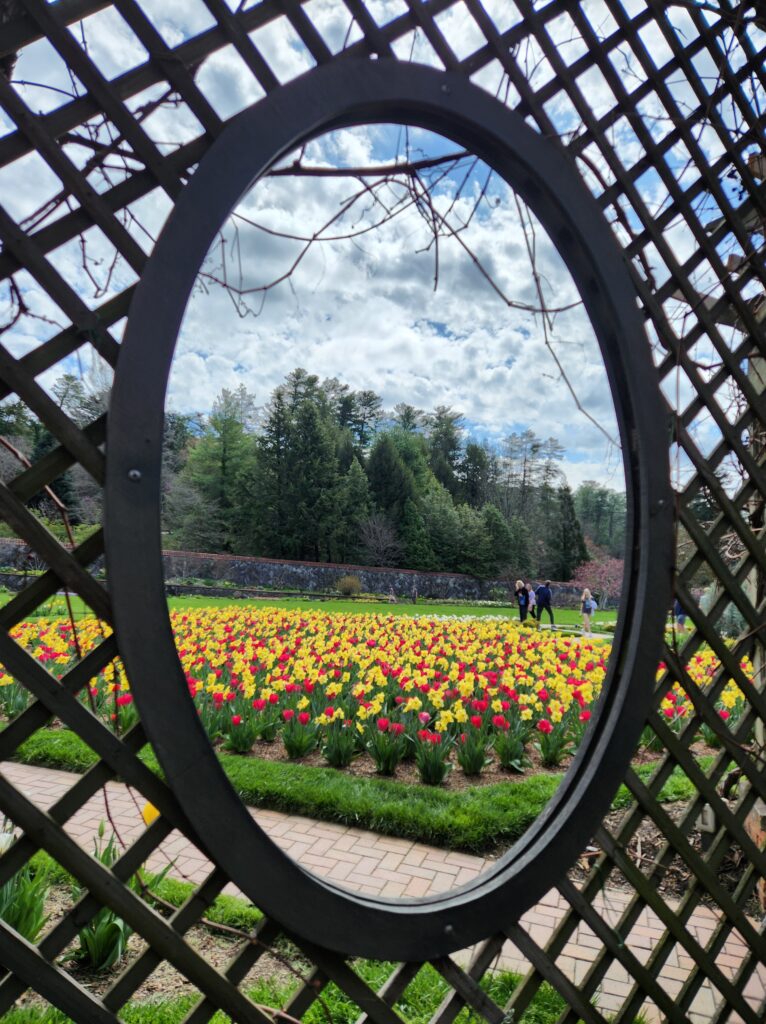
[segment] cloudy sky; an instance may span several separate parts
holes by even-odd
[[[402,401],[426,409],[445,404],[461,412],[473,437],[494,440],[528,427],[541,436],[555,435],[566,447],[566,473],[573,486],[590,477],[621,488],[620,454],[604,435],[616,436],[611,400],[597,345],[581,306],[556,315],[548,335],[582,403],[599,427],[579,412],[546,346],[540,315],[506,305],[458,242],[441,239],[437,289],[433,246],[421,212],[411,204],[384,226],[352,238],[314,243],[289,279],[263,293],[254,292],[238,303],[216,282],[225,258],[229,283],[256,289],[284,275],[305,243],[274,235],[312,236],[360,187],[355,178],[271,178],[258,183],[225,227],[190,304],[178,346],[169,399],[172,408],[192,412],[207,411],[219,389],[244,383],[260,406],[294,366],[380,393],[387,409]],[[537,304],[531,269],[514,195],[495,179],[477,206],[486,171],[461,165],[433,188],[435,207],[457,228],[471,221],[460,237],[504,296],[516,304]],[[337,133],[311,144],[301,158],[307,166],[350,167],[429,157],[453,150],[453,144],[418,131],[382,125]],[[86,235],[87,265],[78,239],[51,254],[50,260],[94,307],[136,280],[123,262],[112,268],[111,248],[97,230]],[[23,52],[16,71],[17,89],[33,110],[48,110],[64,101],[63,92],[83,92],[45,41],[38,42]],[[144,49],[114,10],[105,10],[74,30],[107,76],[114,77],[145,61]],[[204,62],[196,80],[220,116],[228,117],[259,99],[261,91],[230,46]],[[0,171],[0,200],[14,217],[26,218],[59,188],[56,178],[34,154]],[[167,42],[173,46],[212,23],[203,4],[189,0],[141,0]],[[311,67],[310,56],[284,19],[252,35],[281,81]],[[67,319],[23,273],[17,278],[32,309],[49,320],[23,318],[9,344],[22,353],[54,334]],[[579,298],[553,247],[539,228],[535,233],[536,261],[550,306],[568,306]],[[165,153],[200,133],[192,113],[183,108],[157,110],[145,123],[146,130]],[[159,189],[130,206],[129,228],[148,253],[171,206]],[[310,14],[335,50],[359,36],[342,3],[313,0]],[[439,20],[461,57],[482,41],[466,8],[459,4]],[[362,199],[327,234],[356,233],[379,218],[381,207]],[[627,167],[644,153],[624,118],[611,128],[612,140]],[[421,35],[411,34],[396,43],[398,55],[427,63],[439,63]],[[583,44],[563,17],[549,27],[569,62],[581,52]],[[650,170],[636,184],[650,208],[660,210],[668,198],[658,174]],[[598,72],[582,84],[596,113],[610,109],[615,101]],[[568,100],[559,93],[548,109],[562,135],[579,127]],[[694,246],[682,223],[669,224],[666,235],[682,263]],[[651,96],[642,107],[656,138],[668,130],[669,118]],[[505,87],[500,67],[488,65],[475,80],[492,94]],[[499,1],[486,5],[502,32],[515,19],[514,5]],[[537,84],[552,73],[531,44],[523,55]],[[678,376],[666,384],[668,400],[683,407],[691,395],[687,382]],[[65,368],[93,380],[100,375],[87,352]],[[671,53],[658,31],[648,28],[652,56],[661,64]],[[600,2],[586,4],[593,22],[605,33],[614,27]],[[380,0],[370,5],[381,21],[402,11],[400,0]],[[688,155],[681,146],[667,156],[682,181]],[[699,142],[712,158],[720,145],[712,131],[702,129]],[[627,83],[637,71],[628,56],[614,54]],[[82,167],[91,151],[71,144],[66,152]],[[401,200],[403,191],[395,186],[378,194],[387,204]],[[129,101],[133,110],[158,96],[152,88]],[[688,16],[681,9],[672,14],[681,32],[689,32]],[[117,159],[109,173],[112,186],[126,176]],[[716,438],[703,421],[695,428],[706,445]],[[688,86],[674,80],[669,87],[681,99]],[[666,273],[659,259],[653,268],[660,283]],[[709,288],[701,268],[699,291]],[[3,132],[14,127],[0,118]]]
[[[566,444],[572,480],[620,475],[619,460],[603,434],[578,412],[545,344],[539,315],[506,305],[493,284],[512,302],[536,307],[537,297],[514,196],[502,182],[494,181],[481,199],[488,169],[464,163],[433,189],[434,203],[455,227],[468,224],[458,240],[440,239],[437,271],[431,230],[403,187],[395,184],[379,189],[379,204],[364,194],[326,234],[356,237],[313,243],[291,277],[265,292],[253,292],[238,302],[214,280],[225,278],[235,286],[256,289],[279,279],[292,265],[306,243],[277,237],[251,225],[304,238],[312,236],[362,188],[352,178],[271,178],[258,184],[240,206],[208,260],[204,282],[190,302],[173,370],[171,400],[184,409],[205,409],[212,387],[247,384],[260,404],[291,369],[298,365],[322,376],[336,376],[354,389],[371,388],[380,394],[387,409],[402,401],[427,410],[444,404],[462,412],[472,435],[497,441],[510,432],[530,428],[542,436],[556,436]],[[581,401],[609,434],[615,435],[612,406],[601,360],[587,319],[579,305],[554,317],[551,338],[575,385]],[[325,166],[364,166],[391,162],[404,146],[404,132],[385,126],[337,133],[308,147],[304,163]],[[552,246],[537,226],[537,262],[550,306],[578,304],[578,295]],[[421,131],[408,133],[412,158],[423,159],[444,151],[444,142]],[[367,230],[398,202],[403,210],[381,227]],[[492,283],[476,268],[469,253],[475,254]],[[469,180],[458,199],[455,194],[468,173]]]

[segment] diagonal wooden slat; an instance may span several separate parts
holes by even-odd
[[[677,573],[676,593],[690,611],[696,632],[664,653],[667,668],[655,691],[655,710],[669,686],[678,681],[695,710],[677,736],[653,710],[647,721],[669,749],[650,780],[627,811],[615,834],[598,832],[604,854],[580,891],[562,882],[573,906],[543,949],[517,927],[513,937],[533,966],[505,1010],[521,1014],[546,979],[568,1001],[564,1021],[604,1019],[590,1003],[611,963],[628,966],[634,985],[613,1019],[629,1024],[651,996],[672,1020],[684,1020],[703,984],[711,982],[722,997],[712,1019],[758,1019],[757,1010],[743,1002],[743,990],[764,958],[763,937],[747,926],[744,909],[763,868],[763,855],[744,838],[744,818],[765,786],[756,750],[744,745],[766,714],[763,680],[747,684],[738,661],[756,648],[764,609],[748,589],[755,574],[766,570],[764,547],[749,514],[766,493],[763,460],[750,450],[749,438],[766,424],[766,396],[746,370],[753,348],[766,352],[756,293],[766,285],[766,267],[749,238],[751,218],[766,211],[766,191],[752,169],[751,156],[766,149],[763,118],[747,90],[764,87],[761,38],[751,27],[757,7],[721,0],[717,14],[689,3],[674,10],[654,0],[632,7],[606,0],[604,26],[593,19],[591,7],[558,0],[541,5],[522,0],[502,32],[494,19],[504,14],[475,0],[462,2],[485,38],[464,60],[454,56],[458,42],[437,16],[457,6],[455,0],[409,0],[391,15],[360,0],[343,0],[364,36],[338,55],[393,57],[392,43],[415,29],[447,68],[469,77],[495,61],[519,93],[517,109],[551,139],[563,131],[557,97],[564,95],[582,123],[558,142],[582,170],[614,225],[631,266],[638,300],[662,352],[657,367],[658,382],[682,372],[693,393],[683,410],[668,404],[668,419],[693,468],[676,510],[695,550]],[[9,483],[0,498],[6,516],[52,568],[0,610],[3,628],[10,629],[65,582],[94,599],[97,613],[108,620],[108,597],[85,570],[103,549],[98,534],[70,552],[38,530],[23,503],[76,462],[100,479],[104,422],[81,430],[63,417],[34,379],[88,343],[114,366],[119,350],[108,329],[127,313],[131,288],[91,312],[46,256],[95,226],[136,270],[144,256],[126,228],[132,204],[160,188],[173,197],[222,125],[194,78],[202,61],[231,43],[262,90],[273,93],[280,85],[249,34],[286,16],[315,63],[335,60],[308,3],[297,0],[263,0],[248,7],[204,0],[215,25],[170,47],[139,0],[62,0],[50,5],[30,0],[4,30],[0,56],[46,35],[90,92],[41,115],[34,115],[13,87],[0,82],[0,99],[18,126],[0,140],[0,166],[36,150],[61,180],[69,209],[28,232],[0,211],[0,279],[24,269],[73,323],[17,361],[6,355],[0,395],[17,394],[44,420],[62,445]],[[40,698],[0,735],[0,751],[11,752],[55,713],[86,734],[103,759],[50,812],[60,826],[119,769],[162,807],[163,815],[118,862],[117,877],[125,880],[179,817],[174,799],[163,783],[138,769],[135,753],[144,739],[140,727],[117,744],[90,717],[75,695],[113,655],[118,641],[109,639],[57,683],[14,646],[3,647],[24,682]],[[376,1022],[397,1020],[391,1009],[418,969],[401,964],[378,994],[371,993],[340,957],[304,948],[316,966],[287,1009],[300,1017],[332,979]],[[64,136],[96,118],[107,118],[143,165],[97,195],[68,157]],[[64,26],[109,6],[120,12],[149,53],[147,62],[110,81]],[[127,102],[155,85],[168,90],[197,117],[205,133],[167,154],[160,153]],[[667,930],[643,967],[618,943],[593,899],[618,869],[633,883],[633,898],[620,917],[619,933],[627,938],[645,906],[661,916]],[[440,964],[452,987],[433,1021],[448,1024],[467,1001],[483,1019],[498,1021],[498,1009],[484,1001],[477,986],[503,942],[499,936],[484,943],[465,972],[450,962]],[[100,903],[88,894],[35,951],[17,948],[19,974],[0,981],[0,1014],[9,1007],[39,957],[49,962]],[[574,987],[558,966],[565,945],[583,919],[603,941],[584,980]],[[626,859],[624,847],[646,817],[667,836],[655,865],[644,874]],[[696,783],[697,792],[674,826],[658,802],[661,789],[677,766]],[[163,953],[151,944],[93,1013],[122,1006]],[[695,962],[674,1005],[665,1002],[655,979],[676,948],[692,953]],[[675,909],[665,906],[655,887],[664,868],[679,856],[694,872],[687,893]],[[720,729],[715,704],[729,676],[745,691],[747,707],[733,732]],[[727,980],[714,961],[732,934],[743,927],[752,948],[736,977]],[[735,841],[751,857],[733,894],[721,890],[716,867]],[[167,924],[179,939],[223,881],[214,875]],[[721,670],[703,691],[690,679],[684,667],[704,643],[720,658]],[[706,802],[717,811],[721,826],[704,856],[689,846],[695,818]],[[704,773],[693,759],[692,744],[702,722],[718,731],[725,747]],[[741,610],[753,634],[733,650],[721,639],[717,623],[730,602]],[[705,946],[690,944],[686,923],[702,903],[715,906],[719,921]],[[692,602],[695,575],[702,570],[717,577],[721,591],[705,614]],[[719,507],[716,521],[703,529],[689,505],[704,487]],[[227,985],[234,987],[264,948],[251,943],[229,964]],[[43,963],[45,989],[86,1011],[71,986]],[[598,73],[615,100],[596,114],[583,75]],[[741,773],[740,796],[732,809],[717,792],[733,759]],[[622,122],[629,124],[642,149],[628,164],[612,134]],[[721,435],[708,453],[699,449],[692,430],[706,414]],[[39,845],[27,836],[3,858],[1,871],[25,862]],[[736,491],[720,484],[716,475],[736,458],[748,477]],[[749,259],[736,278],[725,271],[724,248],[736,241]],[[720,543],[728,533],[737,534],[744,553],[733,564],[721,558]],[[720,406],[718,392],[729,383],[743,404],[736,417]],[[584,44],[574,56],[559,45],[562,18]],[[614,54],[629,53],[642,75],[635,81],[619,74]],[[649,206],[645,176],[654,175],[665,195],[659,209]],[[209,1020],[216,1003],[208,995],[188,1016],[197,1024]],[[711,348],[720,364],[710,373],[697,366],[699,348]],[[681,331],[667,304],[683,300],[691,311]],[[669,123],[657,134],[648,112],[653,104],[665,110]],[[532,52],[553,70],[540,81],[526,58]],[[683,254],[671,236],[681,222],[692,243]],[[674,162],[681,146],[691,158],[682,182]],[[661,60],[648,44],[653,32],[665,42]],[[745,190],[737,197],[726,181],[732,169]],[[718,68],[715,82],[702,77],[705,59]],[[677,29],[680,9],[694,32]],[[682,103],[676,86],[682,79],[688,88]]]
[[[79,846],[56,826],[51,819],[18,793],[0,773],[0,807],[40,848],[44,849],[69,871],[84,882],[94,897],[117,912],[133,929],[144,937],[167,960],[204,990],[218,1008],[241,1021],[268,1024],[268,1018],[235,989],[177,934],[170,925],[97,861],[81,850]]]
[[[52,1004],[76,1020],[87,1020],[99,1024],[119,1024],[118,1018],[104,1006],[103,1002],[95,997],[63,970],[45,960],[37,948],[15,933],[4,922],[0,921],[0,961],[18,975],[24,977],[27,983]]]

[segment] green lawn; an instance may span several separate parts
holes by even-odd
[[[497,616],[518,620],[518,609],[514,606],[489,606],[469,603],[459,604],[419,601],[416,605],[410,602],[391,604],[383,600],[374,602],[343,599],[274,598],[242,599],[231,597],[212,597],[205,596],[169,597],[168,603],[171,610],[202,609],[206,607],[275,607],[289,609],[320,609],[328,612],[418,616],[472,616],[476,617]],[[68,613],[65,597],[58,595],[42,604],[32,618],[51,618],[66,617]],[[582,623],[579,611],[572,609],[554,609],[557,626],[578,626]],[[597,631],[599,624],[613,623],[616,618],[616,610],[598,611],[592,623]],[[91,613],[80,597],[71,596],[72,611],[77,618]],[[4,593],[0,597],[0,606],[8,602],[13,595]],[[545,616],[544,627],[549,622]]]

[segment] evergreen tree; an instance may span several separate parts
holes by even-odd
[[[404,464],[391,438],[386,434],[382,434],[376,442],[370,454],[367,467],[367,473],[372,501],[378,510],[386,514],[397,533],[403,516],[406,501],[415,499],[416,492],[413,474]]]
[[[423,411],[412,406],[406,403],[399,403],[394,406],[393,417],[395,425],[401,429],[409,433],[413,433],[417,431],[422,424],[424,415]]]
[[[436,478],[452,495],[456,495],[459,489],[458,472],[459,459],[462,443],[463,415],[446,406],[437,406],[434,412],[424,418],[428,431],[428,439],[431,467]]]
[[[572,578],[575,569],[583,562],[588,560],[588,555],[580,524],[576,514],[572,492],[567,484],[557,490],[557,515],[551,538],[552,577],[562,581],[567,581]]]
[[[430,467],[428,447],[426,440],[422,435],[397,427],[387,432],[386,436],[391,440],[404,466],[411,472],[417,495],[424,495],[435,483],[435,479]]]
[[[489,545],[489,559],[492,564],[492,575],[497,574],[511,563],[512,549],[512,537],[510,528],[497,507],[488,503],[481,510],[482,518]]]
[[[50,488],[67,510],[69,521],[74,525],[80,522],[77,496],[73,485],[71,469],[52,481]],[[32,465],[37,462],[52,450],[58,446],[57,440],[48,430],[43,428],[34,446],[31,457]],[[29,506],[38,510],[41,514],[50,517],[56,514],[55,505],[43,489],[28,502]]]
[[[486,578],[494,574],[497,567],[492,555],[490,538],[486,529],[484,517],[480,512],[463,503],[456,508],[459,530],[457,556],[454,562],[455,571],[482,578]]]
[[[254,441],[247,431],[253,419],[254,405],[252,397],[241,384],[235,391],[223,389],[215,401],[202,435],[190,451],[183,473],[185,480],[193,485],[211,506],[217,508],[220,518],[223,550],[233,550],[233,541],[240,531],[238,501],[238,481],[240,470]]]
[[[318,376],[309,373],[301,367],[297,367],[287,375],[284,382],[279,388],[288,407],[291,411],[304,401],[316,399],[320,390]]]
[[[508,564],[511,570],[511,577],[527,577],[533,570],[532,549],[532,540],[529,528],[521,517],[513,516],[508,526],[509,534],[509,551]]]
[[[105,380],[91,388],[87,388],[81,379],[72,374],[67,373],[58,378],[54,383],[51,389],[53,394],[61,408],[80,426],[86,425],[104,413],[108,405],[110,386]]]
[[[246,469],[240,474],[239,485],[240,502],[243,509],[249,509],[249,515],[240,513],[240,536],[244,539],[246,552],[268,557],[284,556],[284,525],[289,520],[291,496],[290,486],[293,469],[290,459],[292,439],[292,422],[284,391],[278,387],[273,395],[262,430],[256,441],[255,458],[246,464]]]
[[[349,425],[355,437],[359,450],[366,455],[377,427],[382,417],[382,399],[372,390],[363,390],[355,393],[354,398],[354,404]]]
[[[296,411],[290,462],[300,471],[293,474],[289,484],[292,498],[285,527],[285,542],[288,547],[288,557],[318,561],[328,559],[334,536],[339,529],[338,502],[339,483],[334,440],[328,423],[324,420],[316,403],[312,401],[302,401]]]
[[[461,554],[461,541],[462,533],[460,519],[450,495],[443,486],[437,485],[429,493],[423,503],[422,512],[432,550],[435,557],[437,570],[454,571]]]
[[[495,481],[496,471],[493,458],[487,447],[472,442],[467,444],[459,466],[460,489],[463,500],[473,508],[481,508],[490,499]]]
[[[403,550],[403,565],[407,568],[428,571],[435,569],[436,562],[422,514],[412,499],[407,499],[405,504],[400,533]]]
[[[0,402],[0,435],[7,438],[13,438],[17,446],[20,441],[27,454],[30,452],[43,428],[39,422],[33,415],[22,401],[8,397]]]
[[[596,545],[604,548],[613,556],[623,553],[626,512],[625,495],[600,485],[594,481],[584,481],[575,493],[575,507],[585,535]]]
[[[341,479],[339,493],[339,522],[335,540],[337,555],[334,560],[345,562],[355,562],[363,557],[362,527],[369,517],[370,509],[369,485],[364,470],[355,456],[348,469]]]

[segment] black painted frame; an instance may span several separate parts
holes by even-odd
[[[119,359],[109,416],[105,521],[108,574],[120,649],[145,728],[173,792],[219,865],[253,901],[288,930],[342,954],[420,961],[444,955],[509,927],[564,874],[601,821],[624,774],[649,707],[671,589],[673,547],[665,417],[628,267],[599,207],[582,184],[574,167],[554,144],[533,132],[516,114],[457,74],[391,61],[343,60],[315,69],[273,93],[233,120],[216,140],[177,201],[137,287]],[[442,134],[471,150],[497,171],[530,205],[557,247],[579,289],[599,341],[615,405],[624,457],[629,515],[625,576],[618,628],[601,701],[575,762],[543,815],[496,865],[473,883],[446,894],[417,901],[393,901],[356,895],[311,875],[280,851],[254,822],[223,773],[192,704],[172,637],[164,591],[160,537],[160,475],[165,391],[176,341],[194,280],[216,232],[242,195],[281,157],[308,140],[332,129],[373,122],[407,122]]]

